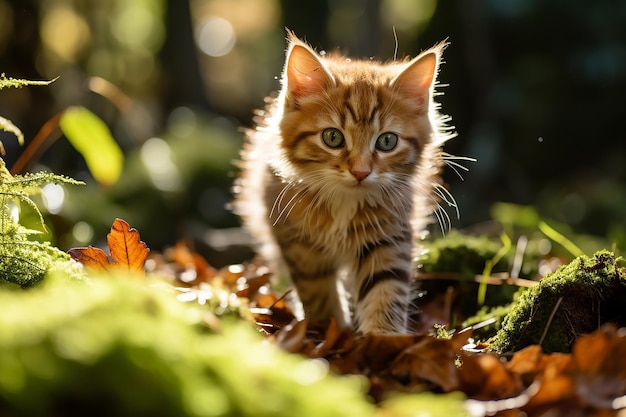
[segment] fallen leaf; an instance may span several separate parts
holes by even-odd
[[[178,241],[170,251],[171,257],[173,262],[181,267],[186,271],[192,271],[194,274],[193,280],[186,279],[182,281],[187,284],[197,284],[201,282],[206,282],[215,276],[217,271],[201,256],[190,248],[188,244],[183,241]]]
[[[342,342],[349,340],[354,340],[351,329],[340,329],[336,319],[333,317],[330,322],[324,340],[317,344],[310,354],[311,358],[320,358],[329,354],[331,350],[334,350],[338,348],[345,351],[346,346],[341,346]]]
[[[524,387],[519,376],[507,369],[506,365],[498,356],[490,354],[483,354],[473,355],[462,353],[460,357],[461,364],[458,370],[459,380],[459,385],[453,389],[462,391],[467,395],[474,399],[485,400],[495,400],[505,398],[511,398],[517,396],[523,391]]]
[[[137,230],[130,227],[128,223],[121,219],[115,219],[110,232],[107,236],[107,242],[113,263],[103,250],[92,246],[75,248],[70,249],[68,253],[72,258],[80,262],[87,267],[101,271],[106,271],[116,268],[122,268],[132,273],[145,274],[144,265],[149,252],[150,251],[145,243],[141,241]]]
[[[90,246],[85,248],[73,248],[68,251],[68,253],[73,259],[94,270],[105,271],[112,265],[106,253],[101,249]]]
[[[406,384],[429,382],[447,392],[457,389],[459,385],[458,370],[455,361],[463,344],[467,343],[468,334],[457,333],[450,339],[440,339],[432,337],[424,337],[412,345],[403,350],[390,365],[392,375]]]
[[[144,264],[150,250],[144,242],[140,240],[139,232],[135,228],[131,228],[127,222],[121,219],[116,218],[112,226],[111,231],[107,236],[107,241],[112,258],[117,265],[125,267],[132,273],[143,272]]]
[[[292,353],[301,353],[305,344],[306,340],[307,321],[305,320],[297,321],[295,320],[276,334],[276,341],[279,346],[286,351]]]
[[[597,332],[579,337],[575,343],[572,352],[572,359],[565,371],[574,381],[578,395],[585,400],[587,404],[600,408],[611,408],[613,399],[626,395],[626,333],[624,329],[618,330],[614,325],[604,325]]]

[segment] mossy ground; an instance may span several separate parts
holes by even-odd
[[[332,376],[322,362],[312,362],[283,352],[277,347],[264,341],[248,322],[223,320],[221,331],[211,331],[203,322],[207,307],[178,301],[166,283],[139,282],[134,278],[101,277],[83,281],[70,281],[64,275],[45,279],[43,284],[22,292],[0,290],[0,370],[0,409],[8,415],[32,416],[41,415],[78,416],[84,415],[131,416],[337,416],[372,415],[376,408],[364,398],[364,384],[362,378]]]
[[[490,341],[490,347],[499,352],[515,351],[532,344],[540,344],[545,352],[569,352],[572,344],[579,335],[592,332],[605,323],[612,322],[622,326],[626,326],[626,315],[623,310],[626,300],[626,279],[623,268],[619,267],[617,257],[610,251],[600,251],[591,256],[581,256],[554,272],[545,276],[538,286],[523,291],[512,310],[505,319],[501,329]]]

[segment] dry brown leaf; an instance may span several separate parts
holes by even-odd
[[[141,241],[137,230],[129,227],[128,223],[120,219],[115,219],[110,232],[107,236],[107,242],[113,263],[103,250],[90,246],[86,248],[72,248],[67,252],[71,257],[86,266],[93,269],[103,271],[121,267],[129,272],[144,274],[144,264],[150,250],[145,243]]]
[[[459,354],[461,346],[466,343],[468,335],[456,333],[452,339],[442,339],[431,337],[424,337],[412,345],[403,350],[390,365],[390,374],[406,384],[421,383],[426,381],[448,392],[459,388],[458,369],[454,362]]]
[[[388,370],[391,363],[400,353],[426,336],[402,335],[374,335],[370,334],[364,336],[361,342],[356,348],[352,355],[356,355],[360,364],[369,371],[374,372],[378,372]]]
[[[105,252],[101,249],[90,246],[85,248],[73,248],[68,251],[68,254],[75,260],[81,263],[85,266],[92,269],[100,271],[105,271],[109,269],[111,264],[109,259]]]
[[[144,264],[150,250],[144,242],[140,240],[139,232],[135,228],[131,228],[127,222],[121,219],[116,218],[112,226],[111,231],[107,236],[107,241],[112,259],[115,261],[116,265],[127,268],[129,272],[134,273],[140,272],[143,273]]]
[[[561,374],[571,360],[571,354],[558,353],[544,354],[540,345],[531,345],[516,353],[506,365],[507,369],[513,373],[519,375],[525,385],[529,385],[541,375],[549,368],[551,373],[556,374]]]
[[[246,276],[245,283],[237,286],[237,292],[238,296],[245,297],[254,300],[259,294],[259,290],[264,287],[270,284],[270,273],[262,273],[264,274],[250,276]]]
[[[560,372],[554,367],[547,367],[546,371],[537,377],[541,382],[539,390],[533,397],[531,397],[528,403],[523,409],[531,415],[536,415],[543,411],[557,408],[562,409],[580,409],[582,405],[575,396],[575,387],[572,379]]]
[[[184,268],[192,269],[195,273],[196,276],[193,282],[196,283],[205,282],[215,277],[217,271],[206,261],[206,259],[193,250],[185,241],[178,241],[175,245],[172,251],[172,261]]]
[[[518,395],[523,391],[524,387],[519,376],[507,369],[506,365],[499,357],[489,354],[485,354],[471,355],[463,353],[461,356],[461,364],[459,368],[459,386],[453,389],[462,391],[467,395],[474,399],[485,400],[495,400],[505,398],[511,398]]]
[[[317,344],[310,354],[311,357],[315,358],[319,358],[327,356],[332,352],[337,353],[342,353],[351,349],[354,345],[354,336],[351,329],[341,329],[338,324],[335,318],[332,318],[329,324],[324,340]]]
[[[300,353],[304,350],[307,327],[307,321],[305,320],[298,321],[294,320],[292,323],[281,330],[276,335],[276,341],[279,346],[286,351],[292,353]]]
[[[572,355],[572,360],[565,371],[573,379],[579,397],[583,398],[587,404],[600,408],[612,408],[612,399],[626,395],[626,333],[624,329],[618,330],[614,325],[604,325],[597,332],[579,337],[573,346]]]

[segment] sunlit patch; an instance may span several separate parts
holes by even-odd
[[[43,197],[44,195],[43,201],[44,205],[48,211],[52,214],[56,214],[60,212],[62,208],[65,198],[65,193],[64,189],[61,185],[50,183],[42,187]]]
[[[153,185],[158,189],[164,191],[174,191],[180,188],[182,184],[181,176],[177,167],[173,162],[169,145],[163,139],[157,138],[151,138],[144,143],[140,152],[141,159],[147,170],[150,179]]]
[[[226,55],[232,50],[235,45],[236,41],[235,31],[231,23],[227,20],[223,18],[215,16],[210,16],[200,24],[196,36],[196,42],[201,51],[206,54],[213,57],[218,57]]]
[[[18,223],[19,221],[19,208],[16,204],[12,203],[8,203],[9,209],[9,216],[14,223]]]

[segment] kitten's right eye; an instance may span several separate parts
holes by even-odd
[[[344,138],[343,133],[339,130],[335,128],[328,128],[322,131],[322,139],[325,145],[331,148],[341,148],[344,144]]]

